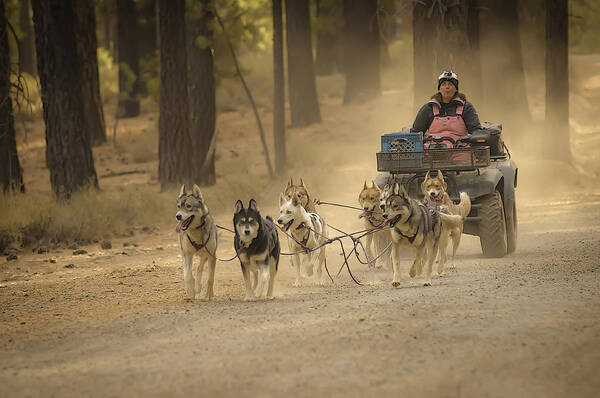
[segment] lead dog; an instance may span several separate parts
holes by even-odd
[[[444,232],[444,228],[457,225],[462,222],[462,216],[456,215],[448,215],[428,208],[409,196],[404,187],[396,183],[390,195],[386,200],[384,216],[391,229],[392,242],[392,258],[394,275],[392,284],[395,288],[400,285],[399,276],[400,246],[407,241],[414,250],[415,254],[415,259],[409,273],[411,277],[421,273],[421,267],[425,263],[425,286],[431,286],[431,273],[432,265],[437,254],[441,236]]]
[[[308,213],[300,203],[297,197],[293,197],[290,201],[281,193],[279,202],[280,208],[280,216],[277,222],[282,226],[283,230],[291,235],[288,239],[289,252],[297,253],[291,256],[292,265],[296,270],[296,279],[293,286],[301,286],[301,276],[311,276],[316,265],[317,278],[317,282],[322,285],[324,284],[322,270],[326,259],[325,246],[321,246],[318,250],[312,251],[307,250],[307,248],[314,248],[325,243],[328,239],[326,222],[321,216],[315,213]]]
[[[205,263],[209,264],[209,271],[207,283],[206,297],[209,301],[213,297],[214,277],[216,262],[217,237],[216,226],[198,186],[194,184],[192,192],[188,194],[183,184],[177,202],[177,209],[176,218],[178,222],[175,230],[179,235],[180,248],[183,259],[185,290],[189,299],[194,300],[196,295],[201,292],[202,284],[202,275]],[[193,267],[193,257],[196,253],[200,261]]]
[[[424,196],[424,203],[449,214],[466,217],[469,213],[471,209],[471,202],[467,192],[460,192],[460,202],[458,205],[454,203],[447,192],[447,185],[440,170],[438,170],[436,177],[431,177],[428,170],[424,180],[421,185],[421,189]],[[452,268],[454,268],[454,261],[457,249],[460,243],[464,225],[462,221],[459,225],[447,228],[447,232],[441,238],[439,249],[439,253],[438,274],[442,274],[444,265],[447,259],[447,255],[446,251],[449,237],[452,241]]]
[[[239,258],[246,288],[245,301],[263,297],[264,287],[268,280],[266,298],[273,298],[274,280],[278,267],[280,252],[280,245],[277,232],[273,220],[268,216],[264,219],[260,214],[255,200],[251,199],[246,210],[240,200],[236,201],[233,221],[235,229],[234,247]]]
[[[373,181],[369,188],[365,180],[363,188],[360,193],[358,200],[364,211],[358,217],[363,219],[364,229],[369,229],[381,227],[384,223],[383,212],[380,206],[380,201],[382,196],[382,192]],[[376,267],[381,268],[383,264],[389,269],[391,255],[391,251],[389,247],[391,240],[391,236],[389,228],[385,228],[373,232],[367,235],[366,248],[369,260],[379,256],[376,262]],[[384,249],[387,252],[383,253]]]

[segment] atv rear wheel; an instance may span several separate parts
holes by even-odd
[[[509,209],[506,213],[507,242],[507,253],[509,254],[515,252],[517,245],[517,234],[518,230],[517,223],[517,218],[516,203],[514,203],[512,209]]]
[[[481,206],[478,212],[480,219],[479,233],[481,246],[484,256],[488,257],[497,258],[503,257],[507,252],[507,245],[506,222],[503,204],[500,192],[496,191],[494,193],[484,196],[481,201]]]

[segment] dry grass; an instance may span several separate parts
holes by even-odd
[[[173,193],[157,193],[155,189],[135,187],[128,187],[119,192],[100,192],[93,189],[86,189],[74,195],[69,203],[59,203],[50,197],[44,198],[28,194],[0,194],[0,249],[45,243],[88,242],[117,235],[130,234],[135,227],[164,225],[173,210]]]

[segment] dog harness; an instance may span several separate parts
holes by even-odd
[[[308,230],[308,232],[306,236],[302,241],[298,242],[299,243],[304,247],[302,248],[306,248],[306,246],[310,237],[311,228],[307,228]],[[305,222],[301,222],[296,229],[297,230],[298,230],[306,227],[304,223]]]
[[[439,212],[440,210],[441,212],[441,207],[439,202],[435,201],[430,202],[430,201],[424,198],[421,203],[425,206],[431,209],[433,209]]]
[[[192,240],[188,233],[186,231],[186,235],[190,243],[196,250],[196,251],[200,251],[201,249],[205,248],[208,253],[212,256],[212,255],[208,250],[206,247],[206,243],[207,245],[209,238],[210,240],[211,233],[207,234],[207,238],[204,242],[200,244]],[[206,220],[204,216],[201,224],[197,227],[194,229],[200,229],[205,226]]]
[[[434,225],[437,221],[439,214],[435,210],[428,208],[424,206],[419,206],[419,210],[421,211],[423,216],[425,220],[425,225],[423,233],[423,239],[419,247],[419,248],[423,248],[425,244],[426,238],[429,231],[432,231]],[[396,233],[397,233],[406,239],[412,244],[416,238],[419,231],[417,227],[417,230],[412,237],[405,235],[400,231],[396,229]],[[410,214],[407,220],[413,217],[412,209]]]
[[[425,134],[429,136],[440,137],[450,137],[455,140],[468,134],[467,128],[462,116],[464,108],[463,104],[458,105],[456,109],[456,116],[440,116],[440,110],[439,106],[436,102],[432,102],[432,106],[434,118],[429,128]],[[447,148],[453,148],[454,146],[451,141],[443,141]],[[425,142],[425,149],[430,146],[431,142]],[[462,143],[458,146],[465,146],[467,145]]]

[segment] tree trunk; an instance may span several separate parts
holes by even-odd
[[[274,86],[273,109],[273,123],[274,137],[275,159],[275,173],[280,176],[284,175],[286,167],[285,118],[284,68],[283,55],[283,32],[282,9],[282,0],[272,0],[273,30],[273,54]]]
[[[11,191],[20,192],[24,192],[24,187],[22,173],[18,156],[16,145],[14,123],[10,93],[10,68],[9,45],[7,29],[7,22],[3,0],[0,4],[0,183],[4,192]]]
[[[29,0],[19,0],[19,4],[20,8],[19,13],[19,26],[22,33],[22,37],[19,41],[19,60],[21,71],[25,72],[36,77],[35,50],[34,35],[33,31],[32,20],[30,13]]]
[[[119,70],[119,117],[124,118],[138,116],[140,112],[139,95],[139,58],[138,45],[137,41],[139,32],[138,27],[138,17],[134,1],[132,0],[117,0],[117,39]]]
[[[291,121],[292,127],[299,127],[321,122],[321,118],[316,88],[311,37],[310,17],[308,0],[287,0],[285,4],[286,12],[287,34],[288,80]]]
[[[476,97],[476,102],[480,99],[481,73],[481,64],[479,54],[479,40],[478,11],[473,0],[450,3],[443,7],[436,1],[429,0],[413,4],[413,35],[415,54],[414,60],[415,82],[415,107],[419,107],[436,91],[437,76],[444,70],[453,70],[459,77],[459,85],[460,91],[466,93],[469,98]]]
[[[492,116],[496,120],[513,125],[509,130],[513,130],[514,127],[532,122],[528,104],[520,39],[520,29],[517,11],[517,0],[489,0],[486,12],[481,12],[480,47],[482,66],[482,93],[485,100],[485,114]]]
[[[316,38],[316,51],[315,68],[317,75],[321,76],[334,74],[343,70],[343,54],[341,46],[341,41],[340,32],[343,26],[343,14],[338,0],[316,0],[317,27]]]
[[[377,17],[377,0],[343,0],[343,12],[345,21],[344,38],[344,58],[346,81],[343,104],[369,100],[381,94],[380,67],[380,35]]]
[[[413,11],[413,52],[414,88],[413,92],[414,96],[414,106],[415,113],[429,98],[432,93],[432,86],[435,78],[433,44],[434,30],[432,21],[428,15],[428,10],[432,7],[429,0],[424,3],[416,2],[412,3]]]
[[[84,111],[81,87],[82,72],[77,51],[75,32],[75,16],[72,0],[32,0],[38,72],[40,80],[46,130],[46,154],[47,164],[50,171],[50,181],[54,192],[60,199],[68,199],[72,193],[89,184],[97,187],[98,183],[88,136],[84,129]]]
[[[467,62],[468,84],[466,85],[471,102],[477,104],[482,103],[482,67],[480,45],[480,8],[478,0],[468,0],[467,23],[467,35],[470,45],[469,54],[465,54],[465,59],[471,62]]]
[[[569,91],[568,26],[568,0],[548,0],[546,6],[546,124],[551,137],[548,154],[552,159],[559,159],[571,162],[569,113]]]
[[[184,15],[185,11],[185,0],[158,0],[160,16],[160,39],[161,77],[159,119],[159,165],[158,176],[163,190],[182,183],[188,184],[192,183],[195,176],[193,158],[195,151],[189,131],[189,115],[187,75],[186,36]]]
[[[89,141],[93,147],[106,141],[105,125],[102,102],[100,95],[97,53],[96,24],[94,5],[93,0],[78,0],[74,2],[76,18],[76,32],[78,56],[81,61],[82,79],[82,90],[84,110],[84,121],[85,131],[88,133]]]
[[[146,0],[137,3],[138,5],[139,22],[138,29],[138,43],[139,57],[142,62],[146,62],[151,61],[154,57],[158,48],[157,45],[157,22],[156,5],[154,0]],[[143,97],[148,97],[149,93],[147,83],[147,76],[144,76],[144,71],[142,70],[138,79],[139,85],[139,94]]]
[[[216,120],[215,99],[214,61],[213,52],[213,34],[214,18],[213,9],[214,5],[213,0],[200,0],[186,12],[189,17],[187,21],[188,45],[188,87],[190,106],[190,132],[194,145],[193,165],[194,181],[201,185],[212,185],[216,183],[215,164],[215,124]]]

